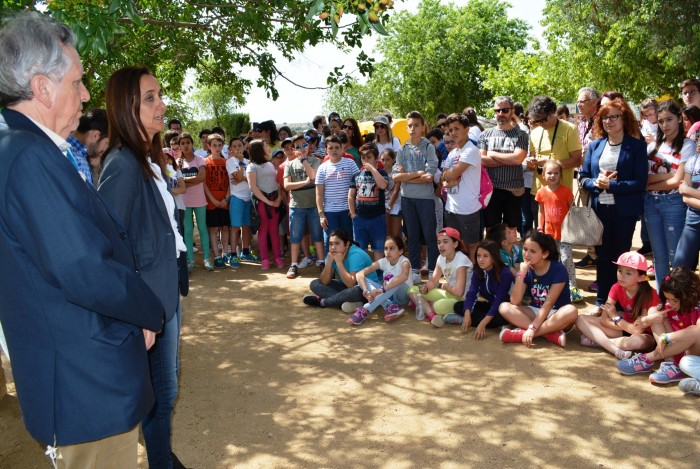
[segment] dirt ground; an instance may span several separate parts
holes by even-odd
[[[198,254],[198,267],[192,276],[190,295],[184,300],[181,351],[180,392],[173,419],[173,446],[181,461],[194,468],[366,467],[370,468],[553,467],[582,468],[698,467],[700,456],[698,399],[683,396],[675,386],[651,386],[646,375],[624,377],[616,371],[614,358],[603,350],[580,347],[578,331],[571,332],[563,349],[538,338],[533,348],[500,343],[494,330],[482,341],[475,341],[472,334],[462,335],[456,325],[435,329],[428,322],[417,322],[410,312],[394,323],[385,323],[377,313],[358,328],[346,324],[347,315],[337,310],[308,308],[300,302],[317,270],[314,266],[303,271],[300,278],[288,281],[285,268],[262,272],[258,266],[246,263],[236,270],[204,271]],[[8,394],[0,402],[0,468],[50,468],[41,447],[25,432],[11,381]],[[592,281],[594,271],[579,270],[582,288]],[[147,467],[143,446],[139,447],[140,467]],[[595,300],[588,292],[581,313]]]

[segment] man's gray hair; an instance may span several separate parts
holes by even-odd
[[[595,88],[589,87],[584,87],[580,89],[579,88],[578,95],[580,95],[583,93],[587,93],[590,99],[592,99],[596,100],[600,98],[600,94],[599,93]]]
[[[39,75],[47,76],[54,82],[59,82],[72,66],[72,61],[63,50],[63,46],[75,47],[75,35],[68,26],[40,13],[27,11],[5,17],[0,28],[0,99],[0,106],[7,106],[33,98],[30,84],[33,77]]]
[[[507,102],[511,109],[514,107],[514,103],[513,99],[509,96],[499,96],[494,99],[494,104],[497,105],[503,102]]]

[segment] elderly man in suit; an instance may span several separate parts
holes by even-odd
[[[131,244],[121,224],[94,189],[80,175],[65,138],[77,127],[83,103],[90,97],[82,82],[83,69],[75,47],[75,37],[68,27],[37,13],[24,12],[5,19],[0,29],[0,124],[0,256],[0,318],[7,338],[18,397],[28,431],[36,440],[49,445],[49,453],[60,467],[136,467],[138,424],[154,404],[146,350],[152,344],[153,332],[160,330],[165,315],[162,303],[136,272]]]

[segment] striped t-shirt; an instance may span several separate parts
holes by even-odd
[[[339,212],[348,210],[348,193],[351,182],[354,181],[354,176],[360,172],[353,159],[341,158],[340,162],[334,163],[329,160],[321,164],[318,168],[316,175],[315,184],[324,186],[324,205],[323,210],[327,212]]]
[[[512,129],[505,131],[495,127],[487,130],[482,133],[479,140],[479,147],[481,150],[494,151],[501,153],[512,153],[518,148],[527,152],[529,147],[529,138],[527,133],[522,130],[516,125]],[[498,189],[520,189],[524,188],[523,168],[520,164],[515,165],[503,165],[496,167],[490,167],[486,168],[494,187]]]

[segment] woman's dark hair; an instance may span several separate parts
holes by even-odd
[[[690,105],[683,108],[682,112],[688,120],[690,120],[693,124],[700,121],[700,108],[694,105]]]
[[[361,135],[358,123],[354,118],[347,118],[343,121],[343,125],[347,125],[345,124],[349,121],[353,128],[352,136],[349,140],[353,147],[358,148],[363,144]]]
[[[264,131],[270,131],[270,145],[274,145],[279,139],[278,131],[275,122],[272,120],[267,120],[259,123],[259,130]]]
[[[336,237],[340,239],[346,246],[354,243],[353,242],[352,238],[348,232],[342,228],[339,227],[334,229],[329,233],[329,237]]]
[[[668,112],[678,117],[679,119],[678,128],[679,126],[678,132],[671,145],[672,149],[675,153],[679,153],[683,146],[685,139],[685,134],[682,119],[682,115],[680,105],[673,100],[670,99],[663,102],[659,105],[657,112],[657,117],[663,112]],[[665,135],[659,126],[657,134],[655,149],[649,153],[648,157],[651,158],[657,154],[658,150],[665,141]]]
[[[150,142],[144,140],[147,132],[140,118],[141,95],[140,82],[142,76],[153,75],[147,67],[125,67],[114,72],[107,81],[105,92],[106,109],[109,128],[109,141],[107,150],[103,154],[103,158],[113,149],[126,147],[134,154],[141,167],[144,178],[156,176],[147,158],[161,167],[161,172],[165,174],[165,159],[163,155],[160,133],[156,133]]]
[[[661,281],[660,294],[660,298],[662,306],[667,302],[665,292],[670,293],[680,301],[680,313],[684,314],[689,312],[700,303],[700,278],[692,271],[684,267],[679,267],[671,270],[667,276]]]
[[[375,143],[378,139],[378,135],[377,134],[372,132],[367,132],[369,133],[364,134],[363,139],[364,144]]]
[[[507,224],[501,223],[493,226],[488,229],[486,233],[485,238],[494,242],[500,247],[502,242],[506,240],[506,234]]]
[[[476,251],[478,254],[478,248],[487,251],[492,258],[494,263],[494,270],[496,281],[500,283],[501,277],[501,272],[505,265],[502,260],[500,254],[500,245],[493,241],[488,239],[486,239],[479,244]],[[484,270],[479,267],[478,263],[474,263],[474,268],[478,276],[479,280],[483,281],[485,277]]]
[[[250,160],[254,163],[258,165],[262,165],[269,162],[266,158],[264,149],[266,142],[261,139],[257,139],[250,142],[249,147]]]
[[[397,248],[405,252],[406,248],[405,242],[401,236],[388,235],[385,239],[385,241],[391,240],[392,241],[396,244]]]
[[[526,235],[523,241],[531,240],[539,245],[543,252],[547,252],[548,254],[546,258],[551,261],[557,261],[560,259],[560,255],[556,241],[549,235],[535,230],[530,230]]]
[[[474,108],[470,107],[466,107],[463,111],[464,117],[465,115],[468,121],[468,126],[474,126],[478,127],[482,131],[484,131],[484,127],[479,123],[478,119],[477,114]]]

